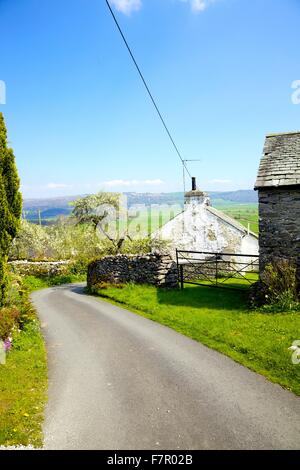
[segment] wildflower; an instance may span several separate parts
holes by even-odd
[[[4,342],[4,350],[5,352],[9,352],[11,350],[12,342],[12,338],[8,337],[10,338],[7,338]]]

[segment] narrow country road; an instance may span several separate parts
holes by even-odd
[[[300,447],[300,399],[220,354],[165,327],[123,309],[84,294],[82,285],[70,285],[39,291],[31,295],[38,310],[47,344],[49,367],[49,400],[44,428],[46,449],[118,449],[123,450],[158,449],[296,449]]]

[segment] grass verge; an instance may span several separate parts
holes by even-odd
[[[17,282],[11,286],[10,304],[15,305],[22,311],[26,308],[29,312],[29,316],[23,312],[22,317],[24,321],[23,328],[19,331],[14,329],[13,338],[13,346],[11,352],[7,354],[6,364],[0,366],[0,446],[27,446],[42,447],[43,443],[42,425],[45,405],[47,400],[47,363],[45,346],[41,331],[40,324],[28,299],[28,293],[37,290],[57,285],[85,281],[85,276],[71,274],[62,276],[51,276],[42,278],[33,276],[29,276],[22,278],[16,277]]]
[[[38,320],[31,320],[25,325],[23,330],[14,334],[12,351],[7,355],[6,364],[0,366],[0,445],[5,446],[31,445],[37,447],[42,446],[42,432],[43,412],[46,401],[47,387],[47,375],[46,352]]]
[[[149,286],[128,284],[123,289],[112,287],[99,290],[95,293],[110,301],[124,305],[136,313],[167,326],[185,335],[225,354],[243,365],[292,391],[300,396],[300,365],[293,365],[291,359],[291,353],[288,349],[296,339],[300,339],[300,313],[292,313],[268,314],[257,311],[248,311],[247,306],[247,291],[235,291],[197,286],[189,286],[182,290],[165,290]]]
[[[67,274],[69,275],[52,276],[46,277],[42,277],[28,276],[24,277],[23,282],[24,286],[31,292],[45,288],[60,285],[86,281],[86,275],[79,275]]]

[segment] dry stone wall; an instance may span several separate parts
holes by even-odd
[[[93,262],[89,265],[87,283],[89,288],[96,287],[102,283],[110,283],[114,284],[134,282],[140,284],[148,284],[160,287],[176,288],[178,284],[177,264],[168,255],[152,254],[147,255],[126,255],[108,256]]]
[[[9,263],[10,269],[15,273],[19,275],[28,275],[40,277],[46,277],[51,276],[64,275],[67,273],[70,262],[69,261],[47,262],[41,262],[19,261],[13,261]]]

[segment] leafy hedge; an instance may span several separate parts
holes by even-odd
[[[0,309],[0,338],[3,342],[4,341],[10,336],[15,326],[18,325],[20,317],[20,311],[15,307],[9,308],[8,307]]]
[[[29,322],[35,318],[35,311],[29,299],[29,290],[24,285],[21,278],[17,276],[10,275],[8,278],[8,282],[6,298],[4,305],[0,309],[0,340],[4,341],[12,334],[15,329],[21,329]]]

